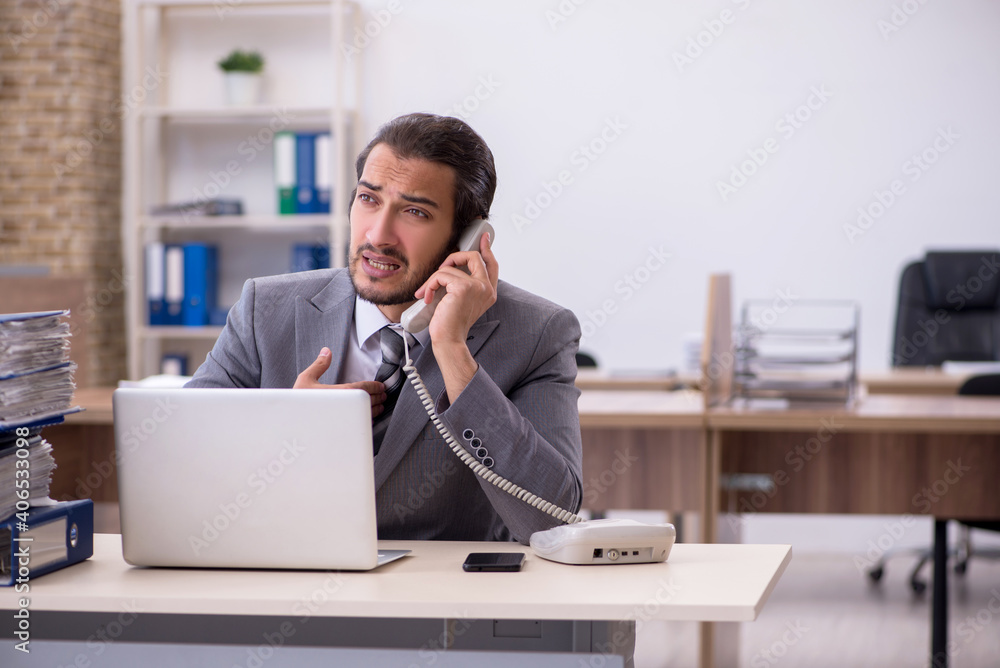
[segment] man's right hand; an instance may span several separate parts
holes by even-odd
[[[382,413],[384,409],[383,403],[386,399],[384,383],[377,381],[362,381],[344,384],[328,385],[320,383],[319,379],[329,368],[333,357],[328,347],[324,347],[315,361],[297,376],[293,389],[360,389],[368,392],[371,398],[371,409],[373,418]]]

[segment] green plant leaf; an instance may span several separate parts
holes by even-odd
[[[258,73],[262,71],[264,66],[264,58],[258,51],[244,51],[236,49],[231,52],[223,59],[218,62],[218,66],[225,72],[243,72]]]

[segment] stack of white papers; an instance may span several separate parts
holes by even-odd
[[[69,311],[54,311],[52,312],[16,314],[0,314],[0,378],[6,378],[38,370],[57,366],[69,361],[69,325],[63,318]]]
[[[21,433],[29,432],[27,436],[18,436],[16,431],[0,432],[0,512],[0,518],[5,518],[14,513],[19,496],[18,492],[24,490],[27,496],[26,500],[30,506],[45,505],[48,501],[52,472],[56,468],[51,445],[38,434],[42,427],[35,427],[30,429],[22,429]],[[18,450],[27,450],[27,456],[19,455]],[[17,471],[26,472],[19,475]],[[26,462],[18,465],[19,461]]]
[[[43,312],[0,315],[0,429],[9,429],[71,412],[70,405],[75,387],[73,375],[77,366],[69,360],[69,326],[65,319],[69,311]]]
[[[68,311],[50,311],[36,313],[0,314],[0,519],[5,519],[16,511],[26,511],[28,506],[48,505],[51,479],[55,465],[51,445],[39,434],[44,426],[61,422],[65,414],[81,410],[70,406],[75,386],[73,376],[76,366],[69,358],[69,342],[70,330],[66,318]]]

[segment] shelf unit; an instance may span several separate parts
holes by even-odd
[[[144,248],[151,242],[207,241],[219,247],[219,304],[232,306],[245,279],[289,270],[291,243],[304,242],[329,245],[332,266],[344,266],[349,238],[349,223],[345,199],[353,183],[353,158],[364,139],[360,116],[360,52],[343,48],[360,27],[361,11],[357,3],[346,0],[123,0],[123,104],[120,108],[124,145],[122,236],[126,289],[126,335],[129,379],[137,379],[157,373],[164,353],[187,354],[190,374],[199,365],[223,328],[148,325]],[[331,132],[332,201],[330,214],[278,215],[273,175],[273,136],[278,130]],[[266,103],[242,107],[225,106],[222,94],[222,76],[215,63],[233,48],[259,49],[265,57]],[[243,199],[244,216],[151,215],[153,205],[197,201],[200,195]]]

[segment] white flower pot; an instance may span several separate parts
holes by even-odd
[[[224,72],[225,79],[226,101],[229,106],[251,106],[259,103],[263,77],[260,73],[237,72]]]

